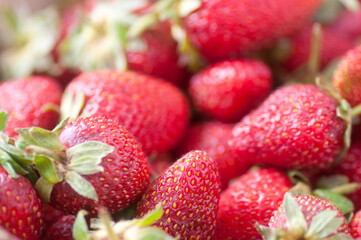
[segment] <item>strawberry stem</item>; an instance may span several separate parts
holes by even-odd
[[[322,31],[321,26],[318,22],[313,25],[312,32],[310,54],[307,67],[308,69],[310,82],[314,82],[319,72],[320,66],[320,55],[321,45]]]
[[[353,108],[352,107],[351,113],[352,117],[353,117],[357,116],[361,114],[361,104],[358,105]]]
[[[111,240],[118,240],[118,239],[111,225],[111,218],[109,214],[104,208],[100,208],[99,211],[99,217],[102,221],[105,227],[108,234],[108,239]]]

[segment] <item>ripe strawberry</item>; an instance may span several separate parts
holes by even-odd
[[[306,24],[311,18],[315,11],[321,3],[321,0],[306,0],[302,1],[294,0],[246,0],[242,1],[234,0],[221,1],[215,0],[203,1],[200,7],[183,19],[183,24],[190,40],[200,51],[206,57],[213,60],[233,56],[238,54],[256,50],[266,47],[276,40],[294,33]]]
[[[320,67],[323,68],[327,66],[331,61],[345,53],[348,50],[354,47],[354,43],[350,39],[339,33],[327,27],[323,27],[322,30],[321,40],[320,63]],[[290,52],[287,57],[282,64],[288,71],[293,71],[304,64],[308,61],[311,49],[311,43],[312,27],[308,26],[294,36],[290,40]]]
[[[59,116],[58,112],[53,109],[49,108],[52,105],[59,106],[62,92],[60,86],[52,79],[40,76],[33,76],[31,77],[4,82],[0,84],[0,111],[8,111],[9,117],[5,133],[12,137],[17,135],[14,129],[26,127],[37,126],[48,129],[52,129],[56,126]]]
[[[43,232],[45,233],[50,226],[54,224],[57,220],[61,218],[64,214],[63,212],[55,209],[48,204],[44,203],[42,205],[43,216],[44,214],[43,223]]]
[[[63,216],[60,218],[52,225],[49,228],[45,233],[43,238],[41,239],[46,240],[55,240],[53,239],[62,240],[72,240],[74,239],[72,234],[73,232],[73,226],[76,217],[72,215],[67,215],[69,216]]]
[[[355,106],[361,103],[361,47],[356,47],[345,54],[342,58],[339,64],[335,70],[333,76],[333,85],[335,89],[339,92],[341,96],[349,102],[351,106]]]
[[[152,76],[161,78],[177,85],[183,85],[185,78],[185,70],[178,65],[177,46],[171,35],[169,23],[163,22],[158,24],[135,37],[128,37],[127,30],[149,7],[149,1],[93,1],[93,5],[89,11],[85,13],[86,20],[79,24],[74,32],[69,34],[65,40],[64,38],[61,54],[61,62],[69,68],[78,69],[85,72],[92,70],[111,69],[125,70],[127,67],[131,70],[147,74]]]
[[[259,108],[247,116],[234,127],[233,131],[233,135],[229,143],[231,148],[235,150],[240,158],[247,162],[267,164],[286,169],[306,169],[314,171],[326,170],[334,163],[335,159],[341,151],[343,147],[343,137],[345,133],[346,125],[345,121],[338,117],[336,111],[338,103],[334,98],[316,86],[299,84],[283,87],[279,89],[269,96]]]
[[[358,211],[353,217],[350,223],[349,224],[350,233],[353,238],[356,239],[361,237],[361,211]]]
[[[237,158],[233,152],[229,151],[228,146],[228,141],[231,136],[233,125],[217,122],[205,122],[196,124],[190,126],[182,141],[178,145],[177,151],[180,155],[196,149],[202,150],[206,152],[214,159],[218,166],[222,187],[222,189],[227,188],[229,181],[234,178],[244,173],[249,168],[248,164],[237,160]]]
[[[38,197],[35,190],[29,181],[25,178],[21,176],[17,178],[12,178],[0,165],[0,207],[0,226],[4,227],[10,233],[24,240],[39,240],[41,236],[42,230],[43,216],[40,199]]]
[[[361,185],[361,141],[356,141],[358,142],[353,142],[344,159],[343,160],[330,174],[339,174],[348,177],[350,183],[351,182],[360,183]],[[346,196],[349,198],[353,201],[356,210],[357,210],[361,209],[361,205],[360,201],[361,197],[361,189],[358,189],[357,191]]]
[[[273,169],[265,168],[250,172],[240,177],[222,193],[218,207],[217,222],[215,238],[213,239],[236,239],[240,240],[257,239],[261,239],[260,235],[257,231],[255,225],[257,222],[263,224],[268,223],[273,211],[277,209],[282,203],[283,195],[291,188],[291,182],[284,173]]]
[[[175,163],[162,175],[155,180],[144,194],[141,201],[138,204],[136,215],[138,218],[143,216],[148,212],[154,209],[157,204],[161,202],[164,212],[163,216],[154,224],[173,236],[177,236],[181,239],[211,239],[214,233],[216,220],[216,214],[219,197],[220,188],[219,175],[214,161],[209,157],[207,153],[200,151],[192,151],[185,155]]]
[[[98,207],[103,205],[113,214],[126,208],[139,199],[149,184],[151,175],[149,164],[141,148],[133,137],[116,121],[103,117],[96,116],[92,117],[80,118],[73,122],[68,123],[61,132],[59,138],[55,133],[36,128],[18,130],[26,143],[30,145],[26,149],[34,151],[36,155],[45,156],[52,160],[57,170],[57,175],[50,178],[39,168],[42,179],[49,183],[40,186],[42,190],[49,184],[54,184],[47,195],[42,196],[46,200],[50,200],[50,205],[62,211],[66,214],[75,214],[82,209],[88,211],[90,217],[96,216]],[[49,145],[46,140],[50,138],[53,143]]]
[[[146,154],[166,152],[178,142],[186,129],[189,116],[189,109],[186,98],[179,90],[167,82],[145,75],[129,71],[96,71],[82,74],[70,83],[66,90],[68,93],[77,94],[84,92],[86,96],[86,100],[81,114],[90,115],[101,115],[109,117],[117,121],[132,133],[142,146]],[[69,108],[73,107],[72,103]]]
[[[274,212],[269,224],[270,228],[275,230],[277,235],[281,237],[280,239],[338,239],[349,240],[353,239],[349,235],[349,229],[341,211],[328,200],[318,198],[314,196],[299,196],[293,197],[286,193],[283,204],[278,210]],[[265,240],[272,239],[266,237]]]
[[[358,11],[344,11],[331,25],[330,23],[330,28],[351,39],[356,42],[361,36],[361,10],[356,10]]]
[[[189,89],[190,95],[196,107],[199,111],[216,119],[222,121],[237,121],[263,101],[270,91],[272,86],[272,77],[269,68],[261,62],[253,60],[231,60],[217,63],[211,66],[194,76],[191,80]]]

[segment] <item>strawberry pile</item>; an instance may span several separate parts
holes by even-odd
[[[13,8],[0,4],[0,240],[224,240],[361,240],[361,44],[361,0],[79,0],[75,1],[56,1],[42,9],[31,9],[32,5]]]

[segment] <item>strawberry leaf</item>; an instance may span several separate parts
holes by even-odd
[[[47,182],[44,178],[40,177],[37,181],[35,185],[35,188],[39,196],[46,202],[50,202],[51,193],[54,185]]]
[[[97,173],[103,171],[103,167],[98,165],[102,162],[102,158],[106,156],[110,153],[114,151],[114,147],[104,143],[95,141],[88,141],[74,146],[67,150],[67,155],[70,160],[70,164],[67,166],[71,169],[81,174],[92,174]]]
[[[60,133],[63,129],[68,123],[69,122],[69,118],[67,118],[63,120],[51,131],[57,134],[58,136]]]
[[[96,192],[94,188],[91,183],[90,183],[80,175],[74,171],[68,171],[65,175],[65,181],[79,194],[83,196],[94,200],[97,201],[98,199]]]
[[[31,127],[33,128],[28,128],[16,129],[16,130],[21,136],[24,141],[30,145],[32,145],[40,147],[51,150],[57,152],[61,152],[65,150],[65,148],[61,142],[57,134],[51,131],[47,130],[37,127]]]
[[[178,5],[178,12],[180,17],[184,17],[188,16],[188,15],[196,10],[201,6],[202,2],[201,0],[181,0]]]
[[[73,233],[72,235],[75,240],[87,240],[89,239],[88,232],[88,228],[85,216],[88,213],[84,210],[80,210],[77,215],[73,226]]]
[[[356,11],[360,9],[360,4],[358,0],[340,0],[340,1],[348,10],[352,11]]]
[[[7,112],[5,111],[1,111],[0,114],[0,131],[4,131],[6,128],[6,123],[8,119],[8,117],[9,117]]]
[[[326,237],[335,232],[335,230],[339,228],[340,227],[342,223],[342,219],[336,217],[338,212],[334,211],[327,210],[322,212],[321,212],[314,217],[313,218],[309,228],[305,236],[306,239],[321,239]]]
[[[146,226],[148,226],[152,224],[161,218],[163,214],[163,209],[161,205],[162,204],[158,204],[154,210],[149,212],[141,219],[136,222],[137,225],[141,227]]]
[[[42,177],[50,184],[54,184],[62,181],[59,179],[54,163],[48,158],[44,156],[35,156],[34,161],[39,172]]]
[[[290,193],[286,193],[284,197],[283,204],[287,222],[287,226],[290,231],[294,236],[298,237],[303,235],[307,230],[307,223],[303,214],[298,204],[291,195]]]
[[[77,119],[80,115],[85,103],[86,97],[84,92],[83,91],[79,91],[75,94],[72,93],[68,91],[65,91],[62,96],[60,112],[61,112],[61,119],[65,120],[66,119],[73,120]]]
[[[341,210],[344,215],[345,215],[353,211],[354,210],[354,206],[352,202],[347,198],[341,195],[330,190],[324,189],[316,189],[313,194],[318,197],[331,201],[335,206]]]

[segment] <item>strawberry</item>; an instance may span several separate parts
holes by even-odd
[[[75,216],[71,215],[67,215],[69,216],[63,216],[60,218],[52,225],[49,228],[45,233],[43,238],[41,239],[46,240],[55,240],[53,239],[62,240],[72,240],[74,239],[72,234],[73,232],[73,225],[75,221]]]
[[[52,129],[56,126],[59,116],[58,112],[53,108],[59,106],[62,92],[60,87],[53,79],[41,76],[34,76],[26,78],[20,79],[15,79],[11,81],[0,83],[0,111],[8,111],[9,117],[5,133],[12,137],[17,135],[14,129],[26,127],[37,126],[48,129]]]
[[[246,163],[239,161],[233,152],[229,151],[228,146],[228,141],[231,136],[233,125],[217,122],[204,122],[191,125],[185,135],[182,142],[178,143],[177,151],[180,155],[196,149],[202,150],[206,152],[214,159],[218,166],[222,187],[223,190],[227,187],[230,180],[242,174],[247,170],[248,166]]]
[[[190,152],[182,157],[176,162],[162,175],[157,178],[150,186],[144,194],[141,201],[138,204],[136,215],[139,218],[143,216],[148,212],[154,209],[157,204],[161,203],[164,213],[162,217],[153,224],[164,230],[171,235],[183,239],[211,239],[215,230],[216,214],[219,197],[220,187],[219,175],[215,163],[207,153],[198,150]]]
[[[201,1],[201,6],[183,19],[183,25],[191,42],[203,55],[209,59],[214,60],[252,51],[260,49],[269,46],[276,40],[294,33],[306,24],[312,17],[316,10],[321,4],[322,0],[306,0],[302,1],[294,0],[243,0],[245,1],[231,0],[222,1],[216,0]]]
[[[332,165],[343,149],[344,144],[343,139],[346,128],[346,122],[338,116],[337,111],[339,103],[327,93],[316,86],[303,84],[282,87],[269,96],[259,108],[244,118],[235,126],[229,143],[230,147],[236,151],[239,157],[245,161],[256,164],[259,163],[271,165],[286,169],[306,169],[314,171],[326,170]]]
[[[43,215],[40,200],[35,190],[29,181],[21,175],[16,178],[11,177],[0,165],[0,204],[1,208],[0,221],[0,226],[4,227],[10,233],[24,240],[39,240],[41,236],[42,231]]]
[[[255,225],[257,223],[267,224],[271,216],[273,211],[277,209],[282,203],[283,195],[291,188],[291,182],[284,173],[273,169],[265,168],[250,172],[236,179],[234,183],[228,187],[228,189],[221,194],[220,200],[218,208],[216,233],[214,239],[237,239],[241,240],[256,239],[260,239],[261,237],[257,231]]]
[[[221,121],[237,121],[254,108],[258,106],[270,92],[272,85],[272,77],[269,68],[260,61],[252,60],[230,60],[217,63],[196,74],[191,80],[189,90],[190,95],[197,109],[202,113]]]
[[[360,9],[356,11],[344,11],[334,22],[330,24],[330,28],[351,39],[355,41],[357,41],[361,36],[361,11]]]
[[[36,184],[45,201],[50,201],[50,205],[62,211],[66,214],[75,214],[82,209],[88,211],[90,217],[95,216],[99,206],[104,206],[113,214],[126,208],[139,199],[149,184],[151,174],[149,164],[144,154],[135,139],[116,121],[103,117],[96,116],[92,117],[81,118],[67,124],[57,137],[56,133],[37,128],[19,129],[23,141],[30,145],[26,149],[36,154],[35,163],[39,161],[48,166],[45,168],[37,164],[41,177]],[[56,169],[55,175],[54,174],[48,169]]]
[[[327,27],[323,27],[321,37],[320,64],[321,68],[325,68],[330,62],[343,54],[348,50],[354,47],[354,43],[350,39],[339,33]],[[285,59],[283,60],[282,65],[289,71],[293,71],[304,64],[308,61],[311,50],[311,40],[312,30],[311,26],[308,26],[295,35],[290,39],[290,51]]]
[[[349,102],[351,106],[355,106],[361,103],[361,69],[360,71],[361,65],[361,47],[357,47],[352,49],[345,54],[342,58],[340,62],[334,72],[333,77],[333,85],[335,89],[339,92],[341,96]]]
[[[165,152],[171,148],[180,140],[186,129],[189,116],[189,109],[186,98],[179,90],[167,82],[145,75],[129,71],[96,71],[82,74],[71,82],[66,90],[66,94],[74,95],[85,93],[86,100],[82,109],[82,114],[89,115],[101,115],[109,117],[117,121],[132,133],[142,146],[146,154]],[[62,104],[63,109],[74,109],[74,105],[72,102],[68,107]],[[66,114],[73,110],[65,110]]]
[[[269,224],[270,229],[274,229],[274,234],[280,239],[334,239],[353,240],[349,235],[349,230],[345,219],[342,214],[343,213],[328,200],[318,198],[314,196],[299,196],[293,197],[289,194],[286,194],[282,205],[278,210],[274,212]],[[264,238],[265,240],[272,239],[276,239],[269,235]]]
[[[342,161],[334,170],[329,173],[329,175],[343,175],[347,177],[349,181],[350,182],[361,183],[361,141],[356,141],[358,142],[353,142],[345,157]],[[356,210],[357,210],[361,209],[361,205],[360,201],[361,197],[361,189],[358,189],[357,191],[346,196],[349,198],[353,201]]]
[[[45,233],[50,226],[52,225],[59,219],[64,215],[64,213],[60,211],[55,209],[48,204],[44,203],[42,205],[42,209],[44,217],[43,222],[43,232]]]
[[[349,224],[350,233],[351,235],[354,239],[359,238],[361,237],[361,211],[358,211],[353,217],[350,223]]]
[[[184,69],[179,66],[178,62],[177,47],[175,42],[172,38],[169,23],[165,22],[160,23],[136,36],[128,36],[128,29],[149,7],[149,1],[95,1],[90,11],[85,14],[85,20],[76,27],[77,30],[70,34],[65,38],[61,47],[61,63],[69,68],[78,69],[85,72],[90,70],[111,69],[125,70],[126,68],[156,77],[162,78],[177,85],[183,85],[185,78]]]

